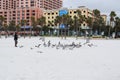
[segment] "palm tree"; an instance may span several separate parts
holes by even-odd
[[[100,25],[102,24],[100,22],[101,18],[100,11],[97,9],[96,9],[94,10],[93,11],[94,16],[93,21],[93,27],[92,25],[93,29],[92,27],[93,32],[96,32],[97,31],[98,33]]]
[[[35,31],[37,26],[37,20],[36,22],[35,17],[32,16],[31,19],[31,26],[33,27],[33,31]],[[32,28],[30,28],[30,33],[31,31],[30,37],[31,39],[32,32]]]
[[[111,11],[110,16],[110,26],[113,26],[112,22],[114,22],[114,17],[115,19],[116,13],[113,11]]]
[[[65,26],[64,31],[65,40],[66,39],[67,31],[68,26],[71,20],[71,17],[67,14],[65,15],[63,15],[62,18],[62,22]]]
[[[51,31],[50,29],[52,29],[51,25],[52,27],[54,25],[53,21],[48,21],[48,26],[50,33],[49,31],[49,36]]]
[[[92,28],[93,18],[92,17],[88,17],[86,20],[87,25],[91,28]]]
[[[11,31],[15,31],[15,20],[14,22],[13,20],[9,22],[9,26],[8,29]]]
[[[67,20],[67,24],[68,32],[68,37],[69,35],[70,26],[71,28],[73,25],[73,20],[68,14],[67,18],[68,16]]]
[[[42,27],[44,27],[46,24],[46,18],[43,16],[37,20],[38,25],[40,25],[41,27],[41,33],[42,31]]]
[[[16,31],[18,32],[20,29],[20,25],[18,23],[16,26]]]
[[[75,11],[77,12],[77,16],[74,16],[75,23],[76,35],[76,40],[78,36],[78,34],[80,31],[80,27],[83,22],[85,22],[86,18],[87,17],[83,16],[81,11],[79,10]]]
[[[0,15],[0,27],[2,27],[5,20],[5,18],[4,17]]]
[[[21,20],[21,26],[24,26],[24,39],[25,37],[25,28],[27,21],[25,20]]]
[[[67,33],[67,29],[69,29],[70,25],[72,28],[72,22],[73,24],[72,20],[73,21],[71,17],[69,16],[71,15],[65,14],[61,16],[57,16],[55,20],[54,19],[54,24],[57,26],[59,26],[59,30],[61,31],[61,36],[63,39],[63,32],[64,30],[64,34],[66,40]],[[64,25],[65,27],[66,28],[61,28],[60,25]]]
[[[54,23],[56,26],[61,26],[59,25],[62,24],[62,17],[60,16],[56,16],[55,21],[54,19]],[[61,34],[59,34],[60,32],[60,27],[59,27],[58,36]]]
[[[8,30],[8,25],[6,24],[4,24],[4,31],[6,32],[5,37],[6,38],[7,38],[8,32],[7,28]]]
[[[86,22],[92,32],[93,21],[93,18],[92,17],[88,17],[86,20]]]
[[[115,28],[114,26],[115,32],[115,38],[117,36],[117,32],[120,31],[120,18],[118,17],[116,17],[115,20]]]
[[[117,14],[113,11],[111,11],[110,16],[110,25],[111,27],[109,28],[109,35],[108,35],[110,38],[110,34],[111,28],[112,27],[114,27],[114,19],[116,15]]]
[[[74,23],[74,32],[76,32],[76,39],[77,37],[77,26],[78,22],[77,24],[78,20],[78,17],[76,16],[75,15],[73,19],[74,19],[73,25]]]
[[[100,17],[100,11],[97,9],[94,9],[93,11],[95,19],[96,18]]]
[[[81,18],[77,16],[74,16],[73,20],[74,19],[73,25],[74,23],[74,30],[76,33],[76,40],[78,36],[78,34],[80,31],[80,27],[83,22],[82,18],[83,20],[82,16]]]

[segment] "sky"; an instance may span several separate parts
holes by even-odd
[[[100,10],[101,14],[106,14],[108,17],[111,11],[115,11],[118,17],[120,17],[120,0],[63,0],[63,7],[72,8],[77,8],[79,6],[86,6],[88,8],[94,10],[92,9],[96,9]]]

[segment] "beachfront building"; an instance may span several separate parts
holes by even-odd
[[[21,20],[25,20],[28,22],[25,24],[30,26],[31,24],[31,17],[35,17],[35,21],[36,20],[42,16],[43,14],[43,9],[47,9],[48,11],[48,9],[52,10],[53,9],[57,9],[62,7],[62,0],[54,0],[56,1],[52,0],[0,0],[0,16],[3,16],[5,19],[4,24],[5,24],[9,25],[10,21],[15,21],[15,23],[16,25],[20,23]]]
[[[56,25],[55,26],[54,21],[57,16],[61,16],[62,14],[66,14],[70,15],[71,18],[74,19],[74,16],[77,16],[77,10],[79,10],[83,13],[81,14],[87,18],[89,17],[93,17],[93,13],[92,10],[91,10],[87,8],[82,6],[83,7],[80,7],[76,9],[70,9],[64,8],[57,10],[44,10],[43,12],[43,16],[46,17],[46,22],[48,26],[50,26],[55,27]],[[85,26],[83,27],[87,26],[87,23],[83,22],[84,23],[80,25],[83,26]],[[54,25],[49,25],[49,22],[52,22],[53,24]]]
[[[40,0],[40,8],[45,8],[43,9],[50,10],[57,9],[61,8],[63,4],[63,0]]]
[[[43,11],[43,15],[46,19],[46,25],[54,27],[55,26],[56,26],[55,24],[54,26],[54,21],[57,16],[61,16],[62,14],[66,14],[70,15],[70,16],[73,20],[75,15],[76,17],[78,14],[77,15],[77,10],[81,11],[81,13],[84,17],[88,18],[89,17],[94,18],[93,11],[91,9],[87,8],[85,6],[81,6],[75,9],[71,9],[65,8],[50,10],[45,10]],[[105,14],[100,16],[104,19],[105,24],[106,23],[107,17]],[[86,22],[83,22],[81,25],[81,27],[83,27],[88,26]],[[53,25],[49,25],[49,22],[52,22],[53,24]]]
[[[89,17],[93,18],[93,11],[90,9],[84,6],[80,6],[76,9],[69,9],[69,14],[72,18],[73,20],[75,15],[76,17],[77,15],[77,10],[81,11],[81,13],[84,17],[88,18]],[[80,27],[83,28],[87,28],[88,26],[86,22],[83,22]]]

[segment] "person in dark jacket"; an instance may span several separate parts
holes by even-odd
[[[18,39],[18,35],[16,31],[14,35],[15,47],[17,47]]]

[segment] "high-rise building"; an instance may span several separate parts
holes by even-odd
[[[3,16],[5,19],[4,24],[5,24],[9,25],[10,21],[15,21],[16,24],[19,24],[21,20],[26,20],[27,22],[26,26],[27,25],[31,25],[31,18],[32,16],[36,18],[34,19],[40,18],[43,14],[43,9],[42,11],[43,7],[45,9],[51,9],[49,10],[53,9],[57,9],[62,7],[62,0],[0,0],[0,16]]]
[[[61,8],[63,4],[62,1],[63,0],[40,0],[40,7],[45,9],[48,10],[57,9]]]

